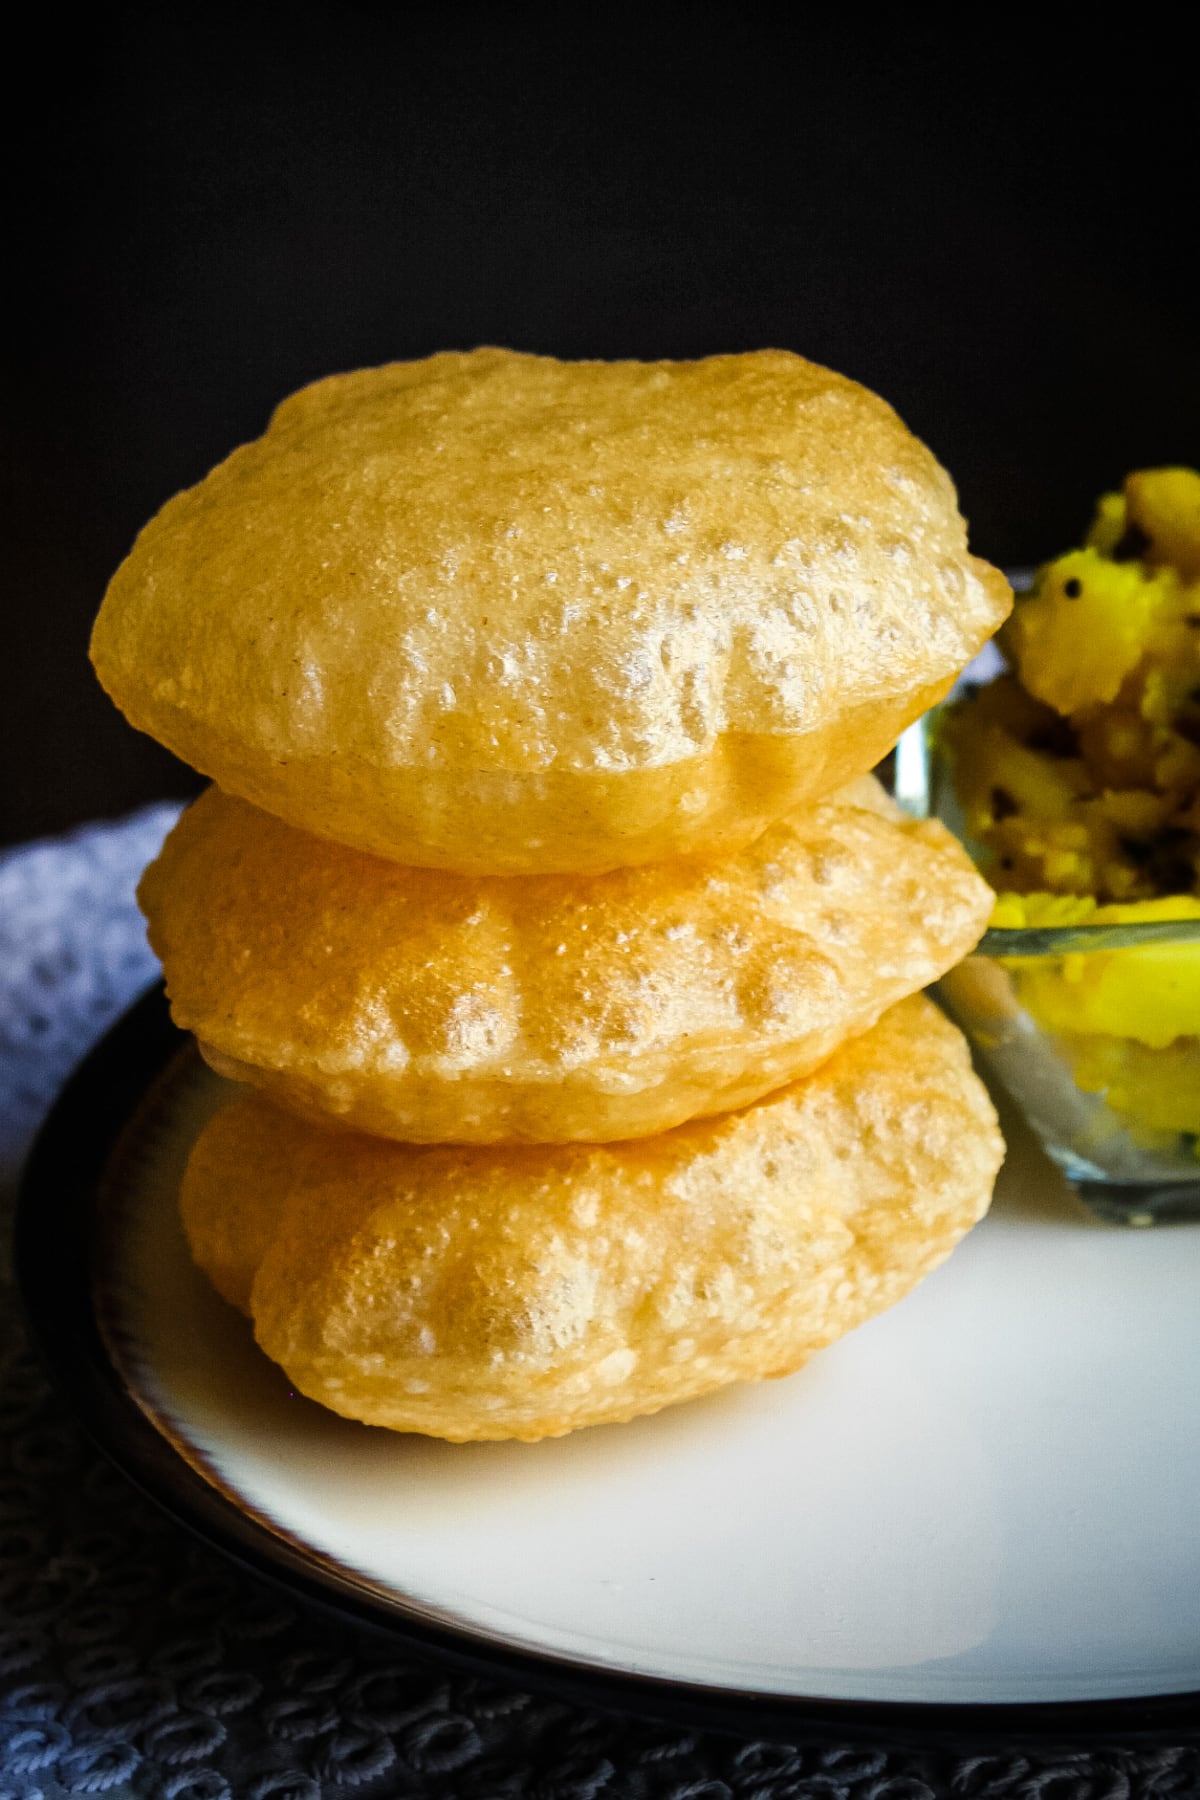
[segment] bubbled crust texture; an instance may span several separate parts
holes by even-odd
[[[926,999],[905,1000],[806,1079],[748,1109],[631,1144],[488,1149],[407,1147],[308,1126],[256,1098],[234,1102],[205,1127],[184,1180],[183,1217],[194,1255],[226,1296],[250,1311],[259,1343],[302,1392],[352,1419],[456,1440],[513,1437],[531,1440],[650,1412],[738,1380],[780,1375],[901,1296],[941,1260],[984,1211],[1004,1151],[993,1113],[958,1033]]]
[[[978,941],[993,896],[955,840],[937,823],[906,820],[869,776],[828,800],[790,815],[739,855],[577,877],[478,878],[407,868],[319,841],[212,789],[181,819],[139,889],[177,1023],[195,1034],[219,1071],[252,1082],[298,1112],[330,1115],[355,1128],[411,1142],[545,1142],[634,1138],[746,1104],[805,1073],[896,1001],[940,976]]]
[[[1012,601],[1002,577],[969,554],[950,479],[882,401],[852,382],[783,351],[679,363],[574,363],[485,349],[333,377],[286,400],[263,438],[242,448],[148,524],[111,584],[91,646],[100,680],[131,720],[230,790],[311,831],[406,863],[493,873],[596,870],[745,844],[774,817],[868,769],[1000,624]]]

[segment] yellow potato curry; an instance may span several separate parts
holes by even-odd
[[[948,710],[944,728],[966,830],[997,893],[993,925],[1015,927],[1200,919],[1200,471],[1167,467],[1133,473],[1120,492],[1103,496],[1085,543],[1044,566],[999,639],[1010,671]],[[1098,1092],[1142,1131],[1200,1133],[1200,941],[1024,961],[1011,967],[1022,1001],[1040,1025],[1057,1037],[1082,1088]]]

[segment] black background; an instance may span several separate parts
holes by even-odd
[[[108,12],[85,23],[45,9],[12,80],[8,296],[17,306],[5,340],[9,509],[4,522],[5,681],[0,706],[0,843],[197,786],[192,775],[126,727],[93,683],[84,650],[106,579],[151,511],[264,424],[273,402],[300,383],[336,369],[491,341],[569,356],[680,356],[780,344],[832,365],[882,391],[954,473],[977,550],[1002,564],[1032,563],[1077,539],[1096,494],[1132,467],[1200,458],[1200,313],[1190,269],[1198,221],[1194,71],[1158,13],[1079,14],[1075,36],[1051,39],[1022,15],[929,9],[929,16],[664,6],[614,10],[450,5],[388,9],[349,6]]]

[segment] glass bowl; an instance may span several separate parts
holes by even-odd
[[[1156,995],[1170,996],[1173,1015],[1193,982],[1183,964],[1200,962],[1200,920],[988,930],[974,953],[939,983],[939,1000],[970,1040],[980,1065],[1012,1096],[1047,1153],[1085,1204],[1105,1220],[1137,1227],[1200,1217],[1200,999],[1193,1029],[1163,1045],[1095,1029],[1093,1000],[1120,992],[1126,1013],[1154,1020]],[[906,731],[896,749],[894,783],[897,802],[915,816],[939,818],[971,849],[955,794],[951,759],[941,743],[939,707]],[[1195,1130],[1178,1128],[1194,1116]]]

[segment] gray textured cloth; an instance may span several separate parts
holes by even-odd
[[[43,1380],[27,1350],[11,1293],[0,1312],[4,1361],[0,1447],[0,1800],[80,1794],[138,1795],[148,1800],[312,1800],[337,1793],[453,1800],[593,1800],[930,1800],[1118,1800],[1200,1794],[1200,1752],[1179,1747],[1070,1756],[1004,1752],[972,1756],[746,1742],[606,1717],[474,1679],[396,1651],[386,1637],[339,1626],[237,1570],[159,1513],[95,1453]],[[135,879],[175,814],[162,808],[0,856],[0,1167],[10,1176],[35,1124],[71,1065],[156,972],[132,898]]]

